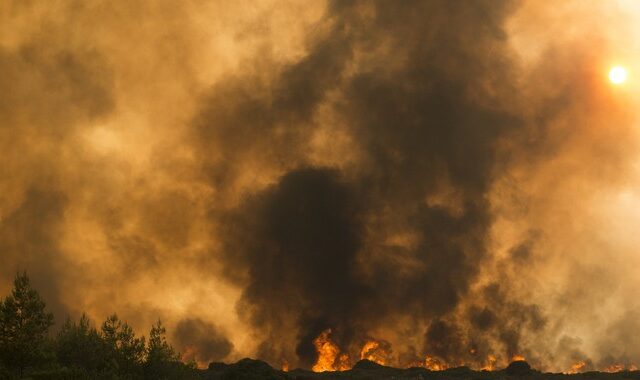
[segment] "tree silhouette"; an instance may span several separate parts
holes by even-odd
[[[156,324],[151,327],[147,350],[147,358],[145,364],[145,377],[149,379],[156,379],[171,378],[175,377],[176,370],[180,370],[180,360],[179,356],[169,344],[166,339],[166,330],[162,325],[159,319]]]
[[[31,288],[26,272],[16,275],[12,292],[7,298],[0,302],[0,358],[6,367],[15,370],[22,376],[25,368],[36,364],[43,359],[47,332],[53,323],[53,315],[45,311],[45,304],[41,299],[37,291]]]
[[[125,322],[120,321],[116,314],[112,314],[102,325],[102,336],[110,351],[111,358],[116,367],[118,372],[128,374],[134,374],[138,372],[144,359],[145,353],[145,341],[144,337],[136,337],[132,328]]]
[[[71,368],[82,368],[92,373],[96,373],[105,370],[110,369],[110,363],[104,358],[108,358],[108,347],[103,339],[95,328],[91,326],[89,318],[84,313],[77,324],[69,318],[62,327],[56,338],[55,346],[56,357],[60,365]]]

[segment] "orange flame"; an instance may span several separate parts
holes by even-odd
[[[516,354],[512,356],[512,362],[515,361],[525,361],[525,357],[521,355]]]
[[[495,356],[490,354],[490,355],[487,356],[486,364],[480,369],[482,370],[488,371],[492,371],[495,369],[497,360]]]
[[[604,371],[605,372],[613,373],[618,372],[625,370],[625,365],[620,363],[615,363],[605,368]]]
[[[290,368],[290,364],[289,363],[286,359],[282,359],[281,366],[281,370],[285,372],[288,372]]]
[[[337,370],[341,371],[345,371],[350,369],[351,367],[350,359],[348,354],[344,353],[340,355],[338,362]]]
[[[449,365],[437,358],[433,357],[431,357],[427,355],[425,358],[423,365],[426,368],[433,371],[441,371],[449,368]]]
[[[341,370],[348,370],[350,367],[349,355],[344,353],[340,355],[340,348],[331,340],[330,335],[332,331],[331,329],[327,329],[320,334],[313,342],[317,352],[318,358],[312,369],[315,372],[320,372]]]
[[[389,354],[388,350],[381,346],[379,342],[374,340],[367,340],[363,346],[360,352],[360,359],[366,359],[381,365],[386,365],[388,358]]]
[[[586,365],[586,362],[584,361],[579,361],[579,362],[572,364],[570,369],[566,372],[564,373],[569,374],[576,374],[582,372]]]

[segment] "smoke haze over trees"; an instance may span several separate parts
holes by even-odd
[[[114,314],[108,317],[99,330],[92,326],[91,321],[83,314],[77,323],[68,318],[52,340],[47,333],[53,322],[53,315],[45,310],[45,305],[37,291],[30,286],[29,277],[25,273],[16,275],[12,294],[0,301],[0,379],[24,378],[99,379],[105,378],[130,379],[181,379],[196,378],[193,365],[184,365],[180,357],[166,341],[166,331],[159,320],[151,329],[147,345],[144,337],[137,337],[133,329]]]

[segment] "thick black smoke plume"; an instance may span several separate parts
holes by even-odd
[[[511,64],[503,24],[513,5],[510,1],[451,2],[447,1],[334,3],[327,18],[328,32],[312,41],[308,57],[282,70],[268,89],[237,84],[227,89],[217,89],[206,112],[198,120],[200,141],[209,141],[213,136],[230,144],[219,152],[224,163],[213,176],[220,186],[244,153],[257,151],[269,159],[283,160],[284,169],[277,183],[248,198],[223,219],[228,269],[245,287],[239,309],[257,329],[266,333],[259,355],[274,362],[284,355],[281,336],[293,326],[297,334],[296,353],[302,365],[310,366],[316,358],[313,339],[329,328],[339,346],[349,349],[365,340],[367,333],[400,316],[410,317],[414,334],[425,334],[425,350],[446,360],[467,357],[470,346],[451,319],[487,257],[488,231],[491,221],[488,199],[500,139],[524,125],[517,116],[491,103],[492,91],[510,92]],[[313,114],[329,102],[335,108],[345,133],[353,138],[363,164],[327,169],[298,158],[313,131]],[[501,293],[495,290],[485,302],[496,306],[471,314],[465,324],[489,333],[494,325],[504,325]],[[518,353],[517,338],[505,331],[500,335],[509,352]],[[389,237],[402,232],[406,241],[390,242]],[[529,318],[524,306],[516,319]],[[220,94],[237,101],[225,101]]]

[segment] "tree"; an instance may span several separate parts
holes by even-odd
[[[110,363],[104,358],[108,357],[108,348],[105,342],[96,329],[92,327],[89,319],[84,313],[77,324],[68,319],[62,327],[56,338],[55,347],[56,356],[59,363],[64,366],[71,368],[81,368],[92,373],[96,373],[108,369]]]
[[[145,377],[151,379],[171,378],[174,373],[182,367],[179,356],[172,347],[166,340],[166,330],[162,325],[159,319],[156,324],[152,326],[149,336],[149,340],[147,350],[147,358],[145,364]]]
[[[145,342],[144,337],[136,337],[132,328],[125,322],[120,321],[116,314],[112,314],[102,325],[102,336],[110,351],[112,360],[117,367],[119,373],[131,375],[138,373],[141,368],[145,354]]]
[[[45,311],[45,304],[41,299],[37,291],[31,288],[26,272],[16,274],[13,291],[7,298],[0,302],[0,358],[6,367],[13,370],[18,370],[21,377],[25,368],[38,364],[44,359],[44,351],[47,331],[53,324],[53,315]]]

